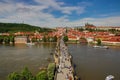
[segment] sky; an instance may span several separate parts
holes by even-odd
[[[0,0],[0,22],[15,23],[24,23],[38,26],[43,27],[65,27],[84,26],[85,23],[88,23],[93,24],[97,26],[120,26],[120,0]]]

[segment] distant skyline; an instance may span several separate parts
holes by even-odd
[[[24,22],[24,23],[38,26],[45,27],[53,27],[70,26],[68,27],[75,26],[82,26],[86,23],[89,22],[87,23],[93,24],[97,26],[120,26],[120,0],[0,0],[0,22],[15,23],[20,23]]]

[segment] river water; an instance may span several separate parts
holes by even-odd
[[[109,49],[94,48],[91,46],[86,45],[74,44],[69,44],[69,51],[73,56],[73,61],[76,65],[76,69],[75,67],[77,75],[80,76],[81,80],[105,80],[105,77],[108,75],[114,75],[115,77],[115,79],[113,80],[120,80],[120,48],[109,47],[111,48]]]
[[[105,80],[105,77],[108,75],[114,75],[115,77],[115,79],[113,80],[120,80],[120,48],[114,48],[106,49],[94,48],[90,46],[86,45],[76,44],[68,44],[69,52],[71,53],[73,57],[73,61],[76,65],[76,72],[79,77],[80,75],[81,80]],[[49,57],[53,62],[53,56],[50,55],[50,53],[53,53],[55,49],[56,44],[38,44],[40,45],[30,46],[22,45],[8,46],[0,45],[0,80],[6,80],[7,75],[12,72],[15,71],[20,72],[25,66],[29,68],[30,70],[34,75],[39,72],[39,68],[47,66],[49,62],[48,59]]]
[[[24,67],[28,67],[29,70],[30,68],[30,70],[34,75],[39,72],[40,67],[44,67],[48,65],[49,62],[48,59],[50,60],[50,58],[53,62],[53,56],[49,54],[55,51],[54,50],[56,45],[57,44],[41,44],[33,46],[28,46],[21,44],[23,45],[8,46],[0,45],[0,80],[7,80],[7,75],[12,72],[17,71],[15,72],[20,72]]]

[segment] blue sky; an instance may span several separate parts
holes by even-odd
[[[120,0],[0,0],[0,22],[18,23],[24,22],[23,21],[28,24],[35,25],[43,27],[61,27],[68,26],[72,27],[77,26],[81,26],[85,24],[87,22],[93,24],[97,26],[120,26],[120,4]]]

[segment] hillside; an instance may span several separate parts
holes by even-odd
[[[42,32],[48,32],[53,30],[49,28],[42,28],[37,26],[27,25],[29,24],[17,23],[0,23],[0,33],[7,32],[16,32],[21,31],[25,32],[26,31],[33,32],[37,30],[37,31]]]

